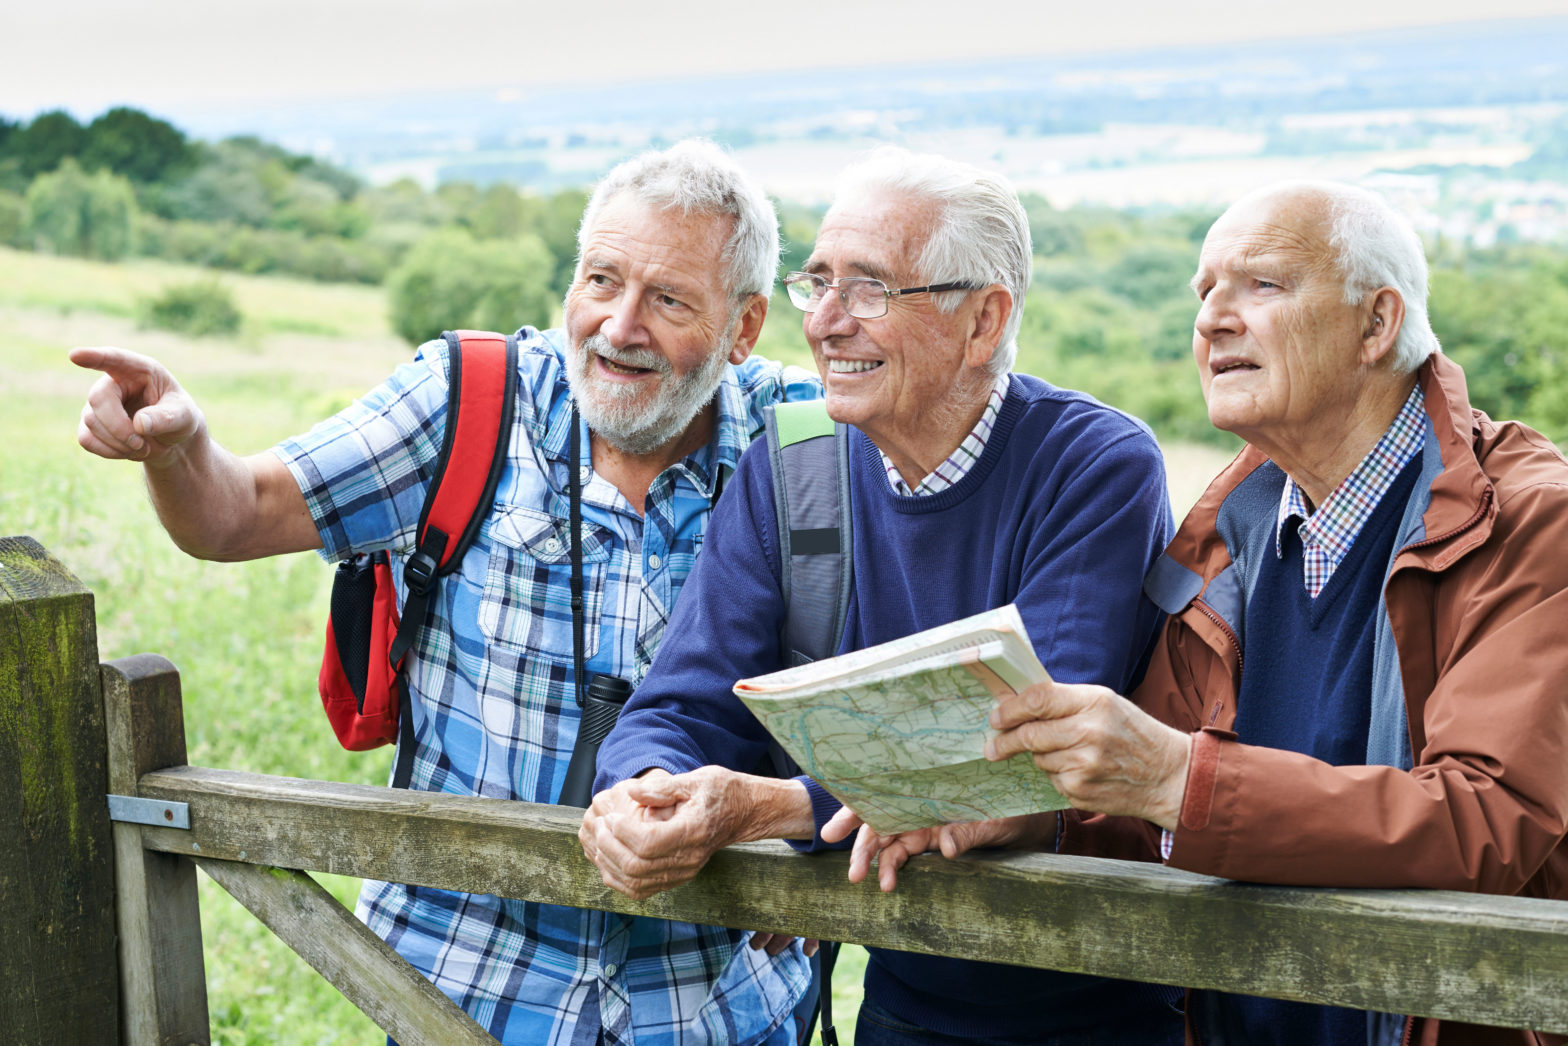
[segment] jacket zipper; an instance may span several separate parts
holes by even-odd
[[[1399,555],[1421,548],[1450,540],[1475,526],[1484,518],[1491,504],[1494,488],[1489,485],[1483,491],[1479,505],[1470,518],[1446,533],[1414,542],[1400,549]],[[1414,1018],[1409,1018],[1402,1046],[1409,1046],[1414,1026]],[[1405,708],[1407,719],[1407,742],[1414,748],[1414,739],[1409,722],[1410,710],[1407,703]],[[1396,571],[1390,571],[1384,582],[1383,604],[1386,613],[1387,599],[1386,594],[1388,581]]]
[[[1476,510],[1470,518],[1447,533],[1423,539],[1405,546],[1401,550],[1400,554],[1446,541],[1473,527],[1486,515],[1493,497],[1493,488],[1489,485],[1483,492],[1481,500]]]
[[[1228,639],[1236,654],[1238,682],[1237,687],[1239,692],[1239,679],[1244,660],[1242,648],[1231,627],[1213,610],[1200,599],[1195,599],[1191,605],[1218,626]],[[1208,726],[1213,725],[1224,706],[1222,699],[1210,710]]]

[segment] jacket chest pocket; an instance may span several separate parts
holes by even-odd
[[[500,510],[491,523],[491,556],[479,609],[479,628],[487,640],[502,647],[566,663],[574,658],[570,578],[571,574],[570,530],[567,522],[537,510],[513,507]],[[582,549],[584,658],[592,657],[598,649],[608,551],[598,529],[585,522]]]

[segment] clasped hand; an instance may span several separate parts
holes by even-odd
[[[675,776],[659,768],[596,794],[585,816],[578,835],[585,855],[599,867],[604,884],[638,901],[693,879],[715,851],[734,840],[736,804],[730,794],[733,774],[712,766]]]
[[[579,839],[586,856],[599,868],[604,884],[638,901],[692,880],[716,850],[756,833],[745,830],[757,804],[747,792],[745,776],[712,765],[676,776],[657,768],[596,794],[579,830]],[[792,935],[758,932],[750,938],[750,946],[777,956],[795,939]],[[806,939],[802,944],[807,957],[818,949],[818,940]]]

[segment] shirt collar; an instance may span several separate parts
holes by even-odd
[[[1003,373],[994,382],[985,407],[979,420],[955,451],[912,490],[890,458],[885,453],[881,455],[884,468],[894,493],[903,496],[922,496],[936,494],[959,482],[982,455],[1010,385],[1010,373]]]
[[[1282,558],[1285,527],[1293,517],[1304,520],[1299,532],[1303,545],[1319,549],[1335,566],[1347,555],[1356,537],[1407,463],[1421,450],[1424,442],[1424,397],[1418,383],[1411,391],[1393,422],[1355,469],[1329,495],[1314,513],[1308,507],[1306,497],[1294,480],[1287,476],[1276,520],[1276,555]]]

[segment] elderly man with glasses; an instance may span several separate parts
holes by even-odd
[[[1032,260],[1027,219],[1013,189],[1001,179],[953,161],[886,149],[847,171],[804,270],[785,280],[825,384],[828,414],[849,427],[853,591],[839,651],[856,650],[1010,603],[1017,604],[1042,661],[1056,678],[1114,686],[1137,680],[1160,618],[1140,584],[1172,531],[1161,457],[1146,427],[1084,395],[1010,372]],[[784,667],[784,601],[769,457],[765,447],[746,453],[714,515],[704,552],[670,621],[667,643],[600,753],[599,793],[583,823],[582,843],[610,886],[639,899],[691,879],[716,849],[736,841],[783,836],[814,848],[839,804],[807,777],[784,780],[747,774],[765,760],[769,737],[730,692],[735,680]],[[1172,1042],[1181,1030],[1164,988],[874,949],[856,1042]]]

